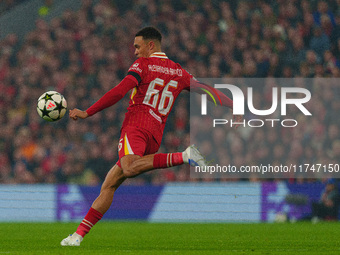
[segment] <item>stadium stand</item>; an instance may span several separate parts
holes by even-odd
[[[76,12],[68,10],[49,22],[37,20],[35,29],[26,35],[24,42],[20,44],[15,34],[8,35],[0,44],[0,151],[0,183],[10,184],[19,183],[71,183],[91,185],[100,184],[109,168],[116,162],[119,131],[128,103],[127,97],[112,109],[104,111],[84,121],[75,123],[65,118],[52,125],[41,120],[35,111],[37,98],[46,90],[57,90],[65,96],[70,108],[77,107],[86,109],[102,95],[123,78],[135,57],[132,43],[135,32],[145,25],[157,26],[164,35],[164,50],[170,58],[178,62],[191,73],[203,77],[321,77],[340,78],[340,8],[336,1],[309,1],[305,0],[285,1],[193,1],[162,1],[161,5],[156,0],[144,1],[133,0],[127,1],[130,8],[118,1],[103,0],[95,4],[89,0],[85,0],[80,10]],[[278,164],[282,162],[336,162],[340,157],[340,118],[334,118],[340,110],[340,87],[335,85],[314,85],[313,104],[309,106],[312,112],[319,117],[319,121],[308,123],[301,118],[301,126],[292,133],[277,129],[258,129],[246,136],[231,130],[236,138],[224,148],[231,163],[255,164],[261,160],[275,159]],[[176,104],[167,126],[160,152],[184,150],[189,143],[189,97],[186,93]],[[128,180],[128,184],[161,184],[172,181],[183,182],[191,181],[187,165],[153,172]],[[262,104],[264,108],[271,103],[264,96]],[[263,97],[266,87],[257,92],[259,97]],[[261,148],[253,148],[259,144]]]
[[[27,0],[5,0],[0,2],[0,15],[1,15],[10,10],[17,5],[22,3],[26,1]]]

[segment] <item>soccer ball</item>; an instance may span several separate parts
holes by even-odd
[[[48,91],[41,95],[38,100],[37,107],[37,111],[40,117],[41,117],[45,120],[50,122],[59,120],[65,115],[67,108],[67,103],[64,97],[59,93],[55,91]]]

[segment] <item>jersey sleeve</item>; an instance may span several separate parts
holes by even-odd
[[[220,91],[216,89],[215,88],[200,82],[194,78],[193,79],[191,82],[191,90],[189,91],[193,92],[200,93],[198,94],[208,93],[212,96],[217,99],[216,101],[220,102],[220,104],[227,107],[232,109],[233,107],[233,101],[228,97]],[[210,97],[207,98],[211,99]]]
[[[131,75],[127,75],[120,83],[105,94],[95,103],[85,111],[91,116],[98,112],[115,104],[116,103],[125,96],[126,93],[134,87],[137,86],[137,82],[135,80]]]
[[[142,79],[143,75],[145,74],[146,70],[144,70],[144,58],[138,58],[130,67],[127,74],[131,79],[132,77],[137,81],[138,85]]]
[[[194,75],[192,75],[184,69],[183,70],[182,68],[183,72],[184,88],[182,89],[189,90],[190,90],[190,87],[191,79],[196,79],[192,76]]]

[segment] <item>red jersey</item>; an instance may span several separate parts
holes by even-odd
[[[161,142],[166,121],[176,99],[183,89],[190,89],[190,83],[192,76],[178,64],[168,59],[165,53],[157,52],[146,58],[142,57],[137,59],[128,70],[128,75],[122,81],[122,82],[108,92],[99,100],[88,109],[86,111],[90,116],[118,102],[128,91],[132,89],[128,110],[125,116],[122,128],[129,126],[139,127],[151,132],[151,133],[159,145]],[[222,105],[232,108],[232,101],[222,93],[209,86],[196,82],[191,85],[193,88],[203,88],[217,95]],[[197,89],[198,94],[204,91]]]
[[[139,58],[134,62],[128,71],[128,75],[132,75],[138,81],[138,85],[132,89],[128,110],[123,124],[123,128],[126,126],[135,126],[143,128],[151,132],[159,144],[161,141],[166,121],[176,99],[182,90],[190,88],[190,79],[193,77],[178,64],[168,59],[164,53],[159,52],[153,54],[148,58]]]

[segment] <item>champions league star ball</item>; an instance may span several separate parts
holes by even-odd
[[[43,94],[39,97],[37,107],[37,111],[40,117],[41,117],[45,120],[51,122],[59,120],[65,115],[67,108],[67,103],[64,97],[59,93],[55,91],[48,91]]]

